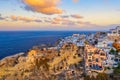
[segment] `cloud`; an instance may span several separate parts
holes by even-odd
[[[5,18],[1,16],[3,15],[0,14],[0,20],[5,20]]]
[[[56,24],[67,25],[75,25],[77,23],[73,22],[75,21],[69,20],[69,18],[65,18],[66,16],[63,17],[59,16],[54,18],[53,19],[51,22],[52,24]]]
[[[44,20],[44,22],[49,23],[52,21],[50,20]]]
[[[26,17],[18,16],[17,19],[23,21],[29,22],[34,21],[34,19]]]
[[[79,25],[88,26],[99,26],[90,22],[86,22],[79,21],[75,22]]]
[[[11,19],[15,21],[17,21],[18,20],[17,16],[12,15],[10,18]]]
[[[69,18],[69,16],[67,15],[63,15],[59,17],[65,18]]]
[[[70,16],[73,18],[80,19],[84,17],[82,16],[81,16],[78,14],[74,14]]]
[[[67,21],[63,21],[62,24],[65,25],[71,25],[69,26],[73,25],[77,25],[76,24],[75,22],[70,20],[65,20]]]
[[[73,16],[72,17],[77,19],[78,20],[74,20],[68,17],[71,16],[71,15],[63,15],[61,16],[60,14],[59,16],[51,18],[45,17],[41,17],[45,24],[46,23],[47,23],[55,25],[69,26],[98,26],[95,24],[90,23],[92,22],[84,22],[79,20],[79,18],[83,18],[79,15],[72,15]],[[31,22],[43,22],[39,19],[36,19],[27,17],[19,16],[17,16],[13,15],[9,18],[14,21],[18,21]]]
[[[0,16],[0,20],[4,20],[4,18]]]
[[[68,19],[70,18],[65,19],[67,18],[55,17],[57,18],[52,18],[54,19],[50,22],[53,24],[59,24],[65,26],[63,25],[72,26],[99,26],[90,22],[86,22],[80,21],[76,20],[78,21],[72,20]]]
[[[73,2],[77,3],[79,0],[73,0]]]
[[[43,22],[41,20],[37,19],[29,18],[29,17],[17,16],[13,15],[9,18],[14,21],[18,21],[31,22]]]
[[[56,17],[52,19],[54,19],[54,21],[61,21],[65,20],[61,17]]]
[[[34,20],[34,22],[42,22],[42,20],[36,20],[38,19]]]
[[[60,24],[60,22],[58,21],[52,21],[51,24]]]
[[[24,8],[29,11],[37,12],[49,15],[54,14],[61,14],[63,12],[62,9],[58,8],[57,6],[60,1],[61,0],[22,0],[22,1],[25,5],[25,7]]]

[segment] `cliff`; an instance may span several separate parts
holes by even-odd
[[[71,79],[72,80],[79,80],[80,78],[82,79],[83,70],[82,59],[83,54],[81,53],[81,49],[75,45],[74,44],[66,43],[58,50],[53,48],[35,48],[30,50],[26,53],[18,54],[13,56],[7,57],[5,58],[0,61],[0,79],[3,80],[57,80],[62,79],[67,80]]]

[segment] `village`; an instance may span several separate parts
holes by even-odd
[[[58,46],[58,47],[64,44],[65,43],[71,43],[75,44],[79,47],[84,47],[84,52],[83,56],[84,54],[85,64],[85,73],[90,74],[92,73],[90,72],[96,72],[100,73],[104,72],[108,74],[109,74],[113,73],[114,69],[112,68],[117,67],[118,67],[118,63],[120,62],[120,26],[118,26],[114,29],[109,29],[111,30],[107,32],[103,32],[96,34],[91,34],[87,35],[83,34],[79,35],[81,34],[73,34],[72,36],[66,37],[63,39],[61,41]],[[105,69],[108,68],[110,69]]]
[[[76,75],[82,76],[81,80],[83,79],[83,75],[95,76],[96,75],[99,73],[112,74],[114,73],[114,68],[118,67],[119,66],[120,58],[120,26],[118,26],[114,29],[109,30],[111,31],[105,32],[98,32],[95,34],[91,34],[87,35],[83,34],[74,34],[71,36],[66,37],[60,40],[57,46],[49,48],[44,48],[45,51],[50,50],[54,50],[52,51],[59,50],[61,51],[57,53],[59,55],[55,56],[56,52],[50,55],[54,55],[53,57],[48,57],[51,59],[49,63],[50,65],[51,70],[54,69],[54,72],[52,73],[61,73],[58,71],[64,72],[62,73],[73,73]],[[34,55],[35,57],[37,52],[30,52],[30,55],[34,53]],[[81,72],[77,71],[75,70],[80,68]],[[75,64],[77,64],[77,67],[73,66]],[[41,52],[38,52],[38,53],[39,56]],[[69,66],[72,65],[72,67],[71,69]],[[67,49],[67,51],[64,50]],[[32,59],[31,56],[30,59]],[[71,74],[72,77],[73,74]]]
[[[7,80],[33,80],[91,80],[91,79],[88,78],[91,78],[92,76],[92,80],[97,80],[95,79],[99,78],[97,77],[102,78],[98,80],[103,80],[103,76],[105,80],[119,80],[120,60],[120,26],[118,26],[114,29],[109,30],[111,31],[105,32],[98,32],[95,34],[87,34],[89,35],[81,34],[73,34],[72,36],[68,36],[64,38],[59,40],[58,44],[55,46],[50,47],[46,46],[35,46],[29,50],[25,53],[17,54],[13,56],[7,57],[0,61],[0,71],[1,69],[0,75],[0,79],[2,80],[6,79]],[[115,77],[114,75],[115,73]]]

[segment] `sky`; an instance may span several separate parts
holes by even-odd
[[[103,30],[107,30],[111,28],[115,28],[115,27],[120,25],[120,0],[0,0],[0,31],[5,31],[28,30],[69,30],[75,30],[79,31],[84,30],[86,31],[91,30],[98,30],[96,31]]]

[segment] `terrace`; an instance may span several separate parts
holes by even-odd
[[[94,65],[90,65],[90,68],[94,70],[103,70],[102,66],[100,66],[97,64],[92,64]]]

